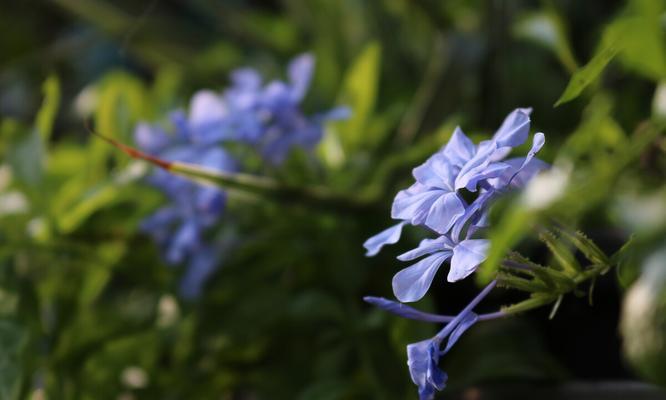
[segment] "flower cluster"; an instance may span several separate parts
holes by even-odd
[[[141,150],[165,160],[187,162],[226,172],[235,172],[241,169],[243,164],[224,146],[232,142],[255,149],[269,166],[277,166],[283,162],[293,148],[312,149],[322,137],[324,121],[346,117],[347,109],[340,108],[312,116],[304,114],[300,106],[309,86],[315,62],[311,55],[306,54],[297,57],[288,65],[288,82],[274,81],[263,84],[260,73],[247,67],[231,73],[231,86],[220,94],[205,89],[195,93],[190,102],[189,112],[178,110],[170,114],[171,129],[167,132],[160,126],[142,123],[135,129],[135,141]],[[190,298],[198,296],[205,281],[220,263],[224,245],[211,230],[219,221],[225,207],[226,193],[218,188],[202,185],[157,169],[148,179],[149,183],[160,189],[170,202],[144,221],[141,228],[151,235],[163,251],[165,261],[171,265],[188,264],[181,286],[182,295]]]
[[[450,260],[450,267],[447,278],[450,283],[460,280],[473,273],[486,257],[489,241],[477,237],[480,231],[487,226],[488,210],[493,200],[508,190],[520,187],[548,165],[534,157],[544,144],[544,136],[541,132],[534,135],[531,148],[525,157],[505,159],[513,148],[524,143],[529,135],[531,109],[518,108],[509,114],[492,138],[476,145],[457,127],[449,142],[423,164],[413,170],[415,184],[395,195],[390,216],[400,222],[364,242],[368,257],[377,254],[384,245],[398,242],[404,225],[423,226],[438,236],[422,240],[418,247],[397,257],[402,261],[418,261],[394,275],[392,285],[395,296],[401,302],[419,301],[428,291],[438,270],[445,261]],[[446,327],[434,338],[408,346],[409,366],[413,381],[419,388],[421,399],[431,399],[436,390],[443,389],[447,376],[437,368],[439,357],[448,351],[462,333],[478,319],[469,307],[454,318],[449,318]],[[410,318],[420,313],[414,309],[383,299],[370,298],[370,302],[379,306]],[[448,337],[446,349],[440,352],[440,345]],[[483,296],[477,297],[476,303],[487,293],[484,289]]]

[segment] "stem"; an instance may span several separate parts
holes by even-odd
[[[453,321],[456,316],[448,315],[443,315],[425,312],[412,307],[405,304],[379,297],[366,296],[363,301],[365,301],[395,315],[408,319],[425,322],[442,323],[447,323]],[[493,313],[481,314],[479,315],[478,319],[482,321],[496,319],[501,317],[504,315],[503,311],[498,311]]]
[[[283,202],[294,203],[302,203],[319,207],[340,210],[366,211],[372,207],[373,202],[366,196],[336,193],[323,186],[292,186],[286,185],[269,178],[241,173],[230,173],[187,163],[173,162],[167,170],[179,175],[223,188],[239,190],[257,194],[265,194],[268,198]]]
[[[502,308],[502,312],[506,315],[514,314],[530,310],[544,306],[555,301],[561,296],[562,296],[570,291],[561,292],[550,294],[544,294],[539,296],[533,297],[513,305]],[[596,265],[579,273],[573,280],[576,286],[588,280],[595,278],[613,266],[607,265]]]
[[[452,320],[434,337],[437,339],[442,340],[448,336],[462,320],[465,316],[473,310],[490,292],[497,284],[496,280],[493,280]]]
[[[344,211],[365,212],[371,209],[374,204],[373,198],[367,195],[346,193],[336,193],[323,186],[290,186],[265,177],[241,173],[232,173],[202,166],[197,164],[164,160],[146,153],[112,138],[99,134],[88,128],[91,133],[114,146],[133,158],[144,160],[171,173],[185,177],[185,178],[229,190],[236,190],[263,195],[274,200],[290,203],[300,203],[333,210]]]

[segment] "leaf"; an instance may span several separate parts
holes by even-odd
[[[326,186],[295,186],[262,176],[244,173],[232,173],[195,164],[175,161],[173,162],[154,157],[131,146],[126,145],[117,140],[101,135],[96,135],[131,157],[147,161],[158,167],[196,182],[206,185],[210,185],[229,190],[234,190],[262,196],[271,200],[286,203],[299,202],[303,204],[308,204],[323,208],[342,209],[361,209],[366,207],[371,203],[365,196],[352,194],[332,192]]]
[[[666,78],[666,45],[664,39],[664,34],[659,17],[660,13],[649,15],[645,15],[640,17],[628,18],[625,20],[619,21],[614,29],[621,30],[625,44],[622,49],[619,59],[626,67],[634,71],[655,81]]]
[[[146,168],[141,168],[146,165],[136,162],[117,172],[108,179],[89,187],[83,179],[72,179],[65,183],[52,202],[54,214],[58,228],[63,233],[69,233],[75,230],[95,212],[125,199],[133,194],[127,186],[145,174]]]
[[[21,356],[24,348],[27,342],[27,335],[24,329],[15,323],[9,320],[0,320],[0,398],[5,399],[18,399],[22,380],[22,367]]]
[[[592,59],[584,66],[575,72],[564,92],[556,102],[555,107],[574,99],[601,74],[604,69],[613,58],[620,55],[621,61],[628,67],[643,75],[655,80],[663,79],[666,75],[666,45],[663,35],[660,18],[663,2],[635,1],[630,3],[624,15],[616,20],[605,29],[601,45]]]
[[[26,132],[12,144],[12,148],[7,157],[8,160],[17,179],[21,182],[33,188],[38,187],[42,180],[44,173],[44,159],[45,155],[44,146],[41,136],[37,130]]]
[[[99,86],[99,98],[95,116],[95,127],[98,132],[105,136],[125,141],[130,139],[136,122],[146,115],[147,108],[149,104],[146,90],[143,84],[135,77],[123,72],[117,71],[106,75]],[[111,153],[111,149],[98,141],[92,141],[90,147],[90,178],[95,179],[103,178],[106,174],[108,157]]]
[[[572,77],[564,92],[556,102],[554,106],[556,107],[574,99],[580,95],[584,89],[592,83],[601,73],[609,62],[617,55],[620,50],[620,43],[617,41],[612,41],[601,47],[590,61],[584,66],[576,71]]]
[[[565,273],[569,273],[575,276],[581,268],[574,255],[563,241],[555,236],[549,231],[544,231],[539,235],[539,239],[548,247],[555,259],[562,268]]]
[[[36,117],[34,129],[21,132],[16,132],[20,135],[13,134],[15,142],[12,144],[12,148],[7,157],[17,177],[20,181],[36,188],[42,181],[44,173],[44,167],[46,156],[45,146],[51,134],[60,99],[60,88],[58,80],[55,76],[49,76],[42,86],[44,99]],[[10,128],[5,125],[3,130]]]
[[[44,98],[42,105],[36,117],[36,127],[42,139],[45,143],[49,140],[52,130],[54,122],[58,109],[60,101],[60,86],[58,78],[52,74],[43,84],[42,87]]]
[[[477,272],[477,282],[486,283],[493,279],[498,269],[501,262],[510,248],[519,241],[524,234],[529,228],[533,219],[532,213],[524,209],[524,207],[517,205],[506,211],[501,219],[489,233],[489,237],[491,245],[486,259]]]
[[[381,62],[381,46],[376,42],[370,42],[353,63],[345,76],[341,93],[338,100],[339,104],[349,107],[352,111],[351,117],[334,125],[344,149],[350,155],[360,148],[373,142],[374,138],[367,134],[366,129],[370,123],[370,119],[374,110],[377,96]]]
[[[590,239],[581,231],[572,232],[567,229],[558,229],[558,232],[576,247],[580,251],[594,264],[599,264],[610,265],[609,260],[605,253]]]

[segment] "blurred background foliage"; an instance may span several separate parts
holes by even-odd
[[[435,327],[390,316],[361,304],[363,294],[390,296],[390,278],[398,269],[394,257],[411,244],[397,246],[376,259],[364,259],[361,243],[388,224],[388,208],[395,192],[408,183],[410,170],[445,143],[457,123],[476,139],[488,136],[510,109],[532,105],[534,126],[548,137],[541,157],[558,167],[535,188],[500,205],[495,213],[491,256],[479,278],[487,278],[507,249],[517,247],[538,261],[548,254],[530,235],[532,226],[555,218],[582,229],[616,260],[618,268],[597,281],[591,308],[586,296],[566,298],[552,321],[545,309],[520,317],[478,325],[445,360],[452,391],[509,382],[555,383],[572,380],[623,380],[641,377],[666,383],[663,301],[666,291],[658,279],[639,278],[642,267],[663,270],[666,227],[666,143],[662,134],[666,112],[666,61],[664,1],[652,0],[582,2],[571,0],[556,1],[315,0],[147,1],[57,0],[49,1],[4,1],[0,15],[0,310],[0,398],[98,399],[161,398],[283,399],[414,398],[414,390],[407,374],[404,345],[432,335]],[[199,88],[223,89],[230,71],[246,64],[276,78],[292,56],[311,50],[317,59],[315,79],[304,106],[312,111],[343,103],[354,110],[350,120],[328,124],[316,166],[296,152],[283,169],[263,171],[285,182],[324,184],[340,193],[361,195],[371,206],[352,210],[336,210],[233,196],[223,222],[233,245],[199,300],[186,302],[177,295],[181,269],[165,267],[152,241],[137,229],[140,221],[163,202],[162,195],[142,182],[148,167],[89,135],[83,120],[92,120],[97,132],[130,144],[137,121],[161,121],[173,107],[186,107],[188,97]],[[445,313],[457,312],[477,290],[473,281],[441,287],[418,307]],[[490,309],[522,299],[521,293],[496,291]],[[622,299],[628,287],[636,300],[624,303],[623,353],[618,330]]]

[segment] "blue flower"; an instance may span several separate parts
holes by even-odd
[[[441,356],[446,355],[463,334],[467,330],[480,319],[473,311],[480,301],[484,299],[496,285],[496,281],[492,281],[457,315],[453,318],[449,317],[443,318],[449,321],[435,336],[429,339],[407,345],[407,351],[408,365],[411,378],[415,385],[417,385],[420,400],[432,400],[436,392],[444,389],[448,378],[447,374],[438,367]],[[383,307],[404,315],[418,319],[433,321],[443,319],[436,315],[428,314],[406,307],[399,309],[393,304],[382,299],[371,298],[370,301]],[[498,313],[484,315],[485,319],[499,318],[504,314]],[[444,343],[444,349],[440,349]]]
[[[306,54],[295,58],[288,66],[286,82],[275,80],[265,84],[257,71],[246,67],[231,73],[231,87],[220,93],[210,90],[200,90],[193,95],[187,112],[175,111],[170,114],[171,129],[169,133],[157,126],[139,123],[135,131],[135,141],[140,149],[163,160],[187,162],[226,172],[236,172],[241,168],[225,148],[230,142],[239,143],[256,149],[268,165],[281,164],[295,146],[310,151],[322,137],[324,121],[345,118],[349,113],[346,108],[338,108],[311,116],[305,115],[299,106],[307,92],[313,74],[314,58]],[[143,221],[142,229],[152,235],[162,251],[165,261],[170,265],[187,264],[180,291],[187,297],[196,297],[206,280],[220,263],[223,246],[218,242],[213,243],[210,238],[215,236],[212,230],[219,222],[225,208],[226,193],[218,188],[199,184],[161,170],[156,170],[148,179],[149,183],[161,190],[168,199],[168,203]]]
[[[434,239],[424,239],[417,248],[398,257],[402,261],[421,259],[414,264],[400,271],[394,276],[392,285],[396,298],[403,302],[417,301],[423,297],[431,285],[435,275],[443,263],[450,260],[450,268],[447,279],[451,282],[463,279],[471,274],[485,260],[488,244],[487,240],[474,237],[487,226],[488,209],[497,196],[509,190],[522,187],[537,173],[548,166],[534,157],[546,141],[542,133],[535,133],[531,148],[526,156],[503,161],[513,148],[524,143],[529,135],[531,109],[519,108],[509,114],[492,138],[476,145],[457,127],[449,142],[423,164],[413,170],[414,184],[396,195],[391,210],[391,217],[402,222],[370,238],[364,243],[368,257],[377,254],[384,245],[396,243],[399,239],[404,225],[423,226],[440,235]],[[462,190],[476,195],[469,205],[462,196]]]
[[[450,322],[434,337],[423,341],[407,345],[408,366],[411,378],[415,385],[417,385],[420,400],[429,400],[433,399],[436,392],[444,389],[448,378],[447,374],[440,369],[438,365],[441,356],[445,355],[459,339],[465,331],[471,327],[478,320],[478,316],[474,313],[470,311],[464,311]],[[447,341],[444,350],[440,350],[443,341]]]
[[[472,273],[485,259],[485,255],[489,242],[484,239],[466,239],[457,243],[452,241],[449,237],[443,235],[435,239],[423,239],[418,247],[399,256],[398,259],[402,261],[410,261],[425,256],[421,260],[409,267],[403,269],[394,275],[392,283],[394,295],[402,302],[412,302],[420,300],[426,293],[431,285],[435,275],[441,265],[451,258],[451,267],[447,278],[450,283],[460,280]]]
[[[234,71],[231,75],[231,87],[220,94],[207,90],[198,92],[192,100],[188,125],[195,143],[209,144],[233,141],[246,143],[256,148],[267,163],[274,165],[280,165],[295,146],[309,151],[321,140],[323,133],[323,125],[326,121],[346,118],[350,112],[345,108],[338,108],[311,116],[304,114],[300,105],[307,92],[314,71],[314,58],[309,54],[304,54],[291,61],[287,70],[288,82],[274,80],[264,85],[262,78],[258,72],[250,68],[245,68]]]
[[[143,221],[140,228],[150,234],[161,249],[165,260],[169,265],[188,264],[185,282],[181,287],[183,296],[196,298],[206,277],[210,275],[217,263],[219,256],[205,239],[206,233],[219,219],[223,213],[227,195],[217,188],[195,183],[185,178],[157,169],[147,179],[149,183],[162,191],[169,202]],[[158,127],[139,123],[135,132],[135,141],[141,149],[166,160],[189,162],[219,170],[228,171],[237,171],[237,163],[223,148],[215,146],[204,146],[193,142],[181,120],[181,113],[171,115],[176,129],[171,135]],[[204,278],[188,278],[190,275]]]

